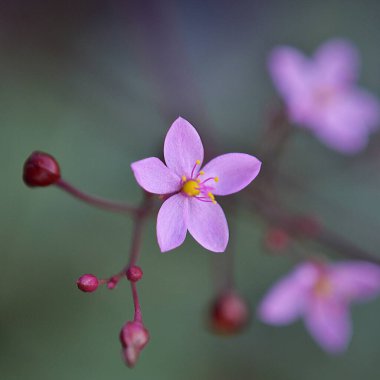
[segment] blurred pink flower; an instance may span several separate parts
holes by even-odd
[[[299,317],[303,318],[307,329],[318,344],[325,350],[331,353],[338,353],[345,350],[350,340],[352,332],[349,308],[351,302],[370,299],[380,293],[380,266],[362,261],[348,261],[334,264],[318,264],[309,262],[298,265],[293,272],[278,281],[270,290],[264,298],[258,309],[259,318],[266,323],[274,325],[285,325],[294,321]]]
[[[335,39],[327,42],[320,46],[311,59],[307,58],[300,52],[294,48],[285,46],[275,48],[269,58],[269,69],[275,85],[284,99],[287,106],[290,120],[311,130],[326,145],[340,152],[350,154],[358,152],[366,147],[369,134],[378,128],[380,120],[380,106],[378,100],[368,92],[358,87],[355,83],[357,79],[359,66],[359,57],[356,48],[346,40]]]
[[[189,122],[182,118],[178,118],[172,125],[166,136],[164,146],[164,156],[166,165],[159,159],[155,157],[148,158],[132,163],[131,167],[138,183],[145,190],[151,193],[169,196],[160,209],[157,220],[157,236],[159,245],[162,252],[171,250],[181,245],[185,239],[188,230],[198,243],[207,249],[214,252],[223,252],[227,246],[229,235],[228,226],[223,210],[215,200],[214,195],[228,195],[239,191],[246,187],[258,174],[262,163],[256,158],[250,155],[241,153],[231,153],[218,156],[211,161],[200,171],[204,155],[203,147],[200,137],[195,129]]]

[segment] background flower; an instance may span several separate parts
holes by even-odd
[[[346,349],[352,334],[351,319],[349,313],[350,302],[367,300],[372,298],[380,293],[380,266],[365,262],[343,262],[335,264],[305,263],[298,265],[295,270],[275,284],[264,298],[258,310],[259,316],[264,322],[275,325],[282,325],[290,323],[299,318],[303,318],[306,326],[313,338],[327,351],[333,353],[339,353]]]
[[[359,60],[358,52],[353,44],[345,40],[335,39],[325,43],[318,48],[312,58],[308,58],[294,48],[285,46],[274,49],[269,60],[269,69],[275,85],[285,101],[291,121],[295,122],[309,129],[323,142],[330,147],[344,153],[355,153],[365,148],[368,142],[368,135],[379,127],[380,119],[380,102],[368,92],[356,86],[356,81],[358,76]]]

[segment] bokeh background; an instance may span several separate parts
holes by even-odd
[[[57,156],[65,177],[84,191],[137,203],[141,195],[129,167],[130,162],[156,153],[161,147],[166,130],[178,114],[190,120],[204,138],[210,137],[226,151],[243,151],[255,154],[258,138],[267,121],[268,111],[279,101],[266,70],[266,56],[276,44],[291,44],[310,54],[322,41],[338,36],[350,39],[358,46],[362,55],[361,85],[380,96],[380,1],[248,1],[85,1],[1,0],[0,5],[0,151],[1,173],[0,200],[0,379],[182,379],[250,379],[281,380],[378,379],[380,371],[380,300],[353,308],[354,338],[346,354],[335,359],[322,352],[306,333],[301,322],[286,328],[267,327],[254,318],[248,330],[240,336],[227,338],[211,335],[206,328],[206,310],[215,289],[210,265],[225,258],[208,253],[190,239],[176,251],[160,255],[155,238],[155,220],[149,223],[144,240],[141,262],[145,276],[139,287],[145,322],[151,333],[151,340],[134,371],[126,368],[121,359],[118,333],[124,322],[132,317],[132,302],[127,282],[111,292],[103,288],[93,294],[83,294],[76,289],[75,279],[84,272],[106,276],[118,271],[126,261],[130,240],[131,221],[127,218],[93,209],[54,189],[29,190],[21,180],[23,160],[35,149],[46,151]],[[325,148],[310,135],[298,133],[291,140],[280,163],[282,172],[293,180],[278,186],[283,199],[292,209],[318,216],[332,229],[358,245],[376,253],[379,246],[380,208],[379,201],[380,137],[374,135],[367,151],[354,158],[343,157]],[[265,227],[260,218],[239,207],[229,219],[236,229],[235,246],[237,285],[254,309],[266,289],[293,265],[292,259],[267,254],[261,245]]]

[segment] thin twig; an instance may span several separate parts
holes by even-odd
[[[117,202],[110,201],[99,197],[90,195],[76,188],[65,180],[61,179],[56,182],[56,186],[65,191],[74,197],[96,207],[109,211],[119,213],[136,215],[138,213],[138,209],[125,203]]]

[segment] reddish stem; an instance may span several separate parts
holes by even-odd
[[[142,314],[140,305],[139,300],[136,284],[136,282],[131,282],[131,286],[133,299],[135,312],[134,315],[134,321],[142,323]]]
[[[126,269],[134,265],[136,265],[139,255],[141,244],[141,239],[144,225],[145,219],[146,218],[144,214],[140,214],[140,215],[135,216],[134,223],[134,227],[132,237],[132,241],[129,260],[128,264]]]
[[[145,221],[151,210],[152,206],[152,198],[151,194],[145,193],[145,198],[140,206],[137,210],[134,220],[134,226],[132,236],[132,240],[130,254],[128,263],[121,273],[124,275],[130,267],[136,265],[139,256],[141,245],[141,239]],[[134,281],[130,281],[131,285],[133,299],[134,305],[134,321],[142,323],[142,315],[136,284]]]
[[[321,224],[319,232],[313,236],[305,236],[291,223],[294,219],[294,216],[289,213],[275,200],[269,196],[269,191],[264,192],[257,186],[254,191],[245,193],[251,195],[252,206],[266,221],[273,225],[278,226],[285,230],[288,234],[296,239],[300,237],[313,241],[343,256],[355,259],[366,260],[380,265],[380,257],[374,254],[368,252],[358,247],[339,236]]]
[[[120,213],[124,213],[135,215],[138,213],[139,209],[124,203],[115,202],[111,201],[98,197],[90,195],[79,190],[69,183],[62,179],[59,179],[55,184],[61,189],[65,191],[76,198],[96,207],[110,211]]]

